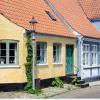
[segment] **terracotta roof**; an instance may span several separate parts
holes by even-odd
[[[74,35],[71,33],[67,31],[67,30],[58,18],[54,14],[50,9],[45,3],[43,0],[0,0],[0,13],[1,13],[10,20],[20,26],[26,28],[24,29],[29,29],[27,30],[31,29],[31,27],[29,23],[29,22],[33,16],[34,16],[38,23],[37,22],[36,28],[36,32],[45,33],[57,35],[60,35],[73,37]],[[52,21],[45,11],[49,11],[50,12],[54,15],[57,20],[56,21]]]
[[[96,38],[100,38],[100,31],[97,30],[91,23],[87,18],[79,4],[77,0],[50,0],[48,1],[52,1],[51,2],[60,13],[60,14],[64,15],[63,16],[66,20],[72,27],[74,29],[78,32],[82,34],[83,36]]]
[[[81,4],[80,5],[84,11],[87,17],[91,20],[92,18],[92,20],[95,19],[100,19],[100,0],[79,0],[77,1]]]

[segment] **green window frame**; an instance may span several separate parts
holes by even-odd
[[[56,63],[61,63],[61,44],[57,43],[54,43],[53,46],[53,62]]]
[[[19,61],[18,63],[18,41],[12,41],[2,40],[4,41],[0,41],[0,65],[18,65]]]
[[[37,42],[37,58],[36,56],[37,60],[37,62],[36,60],[37,64],[46,64],[46,60],[47,56],[46,51],[47,53],[47,43],[45,42]]]

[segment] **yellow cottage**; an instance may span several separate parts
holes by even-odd
[[[30,1],[24,0],[9,0],[11,1],[0,0],[0,11],[0,84],[3,85],[3,84],[16,86],[18,83],[18,86],[22,86],[23,84],[27,82],[27,79],[25,71],[25,67],[24,65],[26,61],[27,50],[25,45],[26,41],[25,33],[30,32],[32,31],[30,30],[34,30],[34,36],[32,37],[34,42],[36,43],[36,59],[35,70],[35,74],[33,77],[36,79],[43,80],[50,79],[56,77],[65,77],[69,74],[73,75],[78,73],[75,71],[77,63],[76,55],[76,40],[77,40],[72,31],[68,25],[63,23],[61,19],[53,13],[53,12],[43,0],[28,0]],[[35,23],[34,27],[31,27],[30,21],[32,22],[37,21],[37,23]]]

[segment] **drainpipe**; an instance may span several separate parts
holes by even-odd
[[[78,77],[82,77],[82,48],[83,40],[83,36],[79,36],[78,38],[77,47],[77,52],[78,54],[77,59],[78,69],[79,67]]]
[[[32,31],[31,36],[32,41],[33,53],[33,58],[32,62],[33,60],[32,73],[32,88],[34,91],[35,87],[35,53],[36,43],[35,39],[36,41],[36,36],[34,31]]]

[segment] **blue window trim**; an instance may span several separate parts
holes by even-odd
[[[100,48],[99,50],[100,42],[98,41],[99,42],[95,41],[90,41],[86,40],[82,42],[84,43],[82,44],[89,44],[90,46],[90,58],[89,62],[90,60],[90,65],[86,67],[88,68],[89,67],[98,67],[96,66],[100,65],[99,56],[99,52]],[[95,45],[97,46],[97,65],[92,65],[92,64],[91,60],[92,62],[91,58],[92,59],[91,55],[92,51],[92,46]],[[91,40],[91,39],[90,38],[90,40]]]

